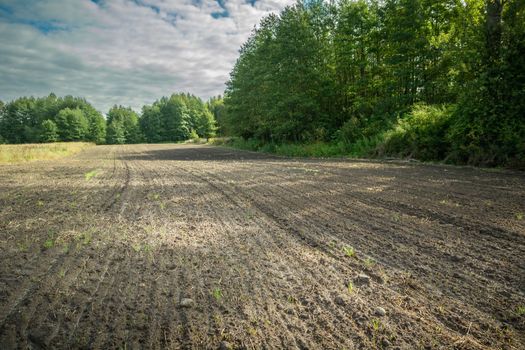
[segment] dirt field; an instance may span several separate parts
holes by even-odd
[[[218,348],[387,349],[525,349],[525,173],[390,162],[319,160],[293,160],[215,147],[190,145],[95,146],[69,159],[0,167],[0,348],[189,349]]]

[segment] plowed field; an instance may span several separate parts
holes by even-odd
[[[187,349],[270,349],[525,349],[525,173],[397,162],[288,159],[209,146],[187,145],[129,145],[125,146],[96,146],[68,159],[0,166],[0,348]]]

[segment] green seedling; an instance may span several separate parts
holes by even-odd
[[[525,314],[525,305],[519,305],[516,310],[516,314],[519,316],[524,316]]]
[[[42,200],[38,200],[37,202],[37,206],[41,207],[44,206],[44,202]]]
[[[44,242],[43,247],[46,249],[52,248],[54,245],[54,240],[50,238],[51,239],[48,239]]]
[[[62,248],[62,252],[65,254],[67,254],[68,253],[70,248],[68,244],[64,244]]]
[[[65,276],[65,270],[63,269],[61,269],[58,274],[58,275],[60,278],[64,278]]]
[[[84,245],[88,245],[91,243],[92,239],[92,233],[90,232],[85,232],[78,236],[79,241]]]
[[[85,173],[85,177],[86,181],[89,181],[94,177],[98,175],[98,170],[92,170],[92,171]]]
[[[352,294],[354,290],[354,286],[352,282],[349,282],[347,288],[349,294]]]
[[[524,214],[520,212],[521,213],[516,213],[516,215],[515,215],[517,220],[522,220],[524,216]]]
[[[222,292],[219,288],[215,288],[212,293],[214,297],[217,300],[215,301],[220,301],[220,300],[223,296]]]
[[[347,257],[354,257],[355,255],[355,251],[353,247],[351,246],[344,246],[343,249],[344,252]]]
[[[371,267],[375,265],[376,263],[376,262],[373,258],[367,257],[369,258],[366,258],[364,262],[367,267]]]
[[[296,304],[297,302],[296,298],[292,296],[288,296],[287,300],[288,300],[289,303]]]
[[[142,247],[141,246],[140,244],[136,244],[132,245],[133,250],[136,252],[140,252]]]
[[[381,324],[379,320],[377,319],[372,319],[371,324],[372,322],[372,328],[375,330],[373,331],[378,331],[380,327]]]
[[[27,252],[29,249],[29,243],[27,242],[22,242],[18,244],[18,248],[20,252]]]

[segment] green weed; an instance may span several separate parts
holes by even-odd
[[[93,238],[93,236],[91,232],[83,232],[78,238],[81,243],[81,244],[85,245],[89,245],[91,242]]]
[[[213,296],[216,300],[216,301],[220,301],[223,296],[222,292],[219,288],[215,288],[212,292]]]
[[[99,172],[99,170],[95,170],[97,169],[93,170],[84,174],[85,178],[86,181],[90,181],[92,178],[97,176]]]
[[[524,216],[524,214],[520,212],[521,213],[516,213],[515,217],[516,217],[517,220],[522,220]]]
[[[355,257],[356,253],[354,248],[351,246],[344,246],[343,249],[344,252],[347,257]]]
[[[27,252],[29,249],[29,243],[25,241],[24,242],[18,243],[18,250],[21,252]]]
[[[381,323],[378,319],[372,319],[371,323],[372,325],[372,327],[374,331],[378,331],[380,329]]]
[[[354,286],[352,282],[349,282],[347,286],[348,293],[351,294],[352,294],[354,290]]]
[[[46,249],[52,248],[54,245],[54,240],[50,238],[51,239],[48,239],[44,242],[43,247]]]
[[[374,267],[372,266],[376,265],[376,261],[373,258],[367,257],[369,258],[366,258],[364,262],[367,267]]]
[[[519,316],[524,316],[525,314],[525,305],[519,305],[516,309],[516,314]]]

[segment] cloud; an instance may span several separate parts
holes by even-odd
[[[43,96],[53,92],[59,95],[71,94],[85,97],[104,113],[114,104],[130,105],[137,110],[159,98],[180,91],[193,93],[205,99],[223,92],[225,83],[238,55],[238,49],[262,17],[272,12],[278,12],[293,0],[54,0],[1,0],[0,9],[0,100],[8,101],[20,96]]]

